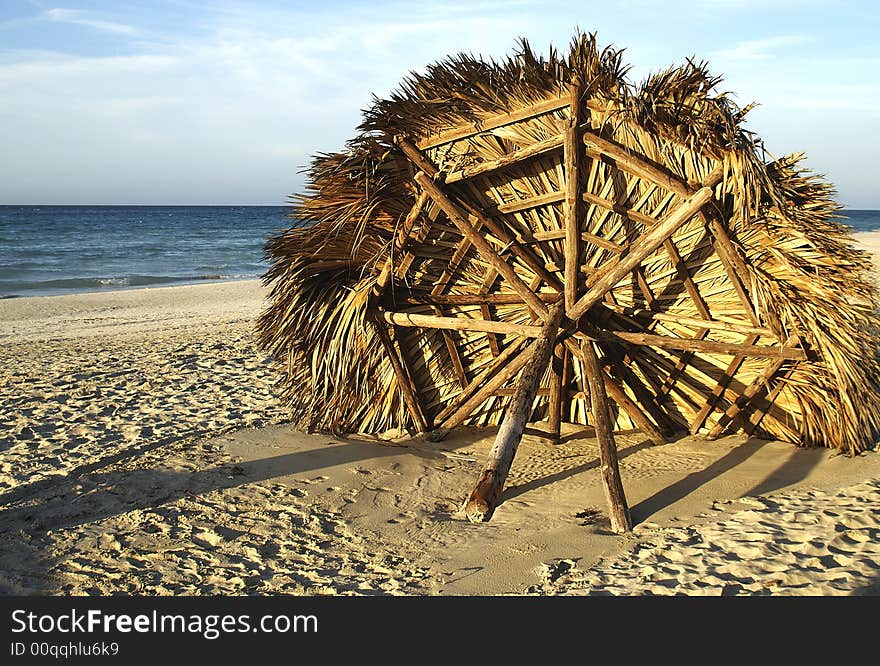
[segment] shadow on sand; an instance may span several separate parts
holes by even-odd
[[[116,455],[77,469],[74,474],[60,478],[44,479],[9,492],[0,499],[5,508],[0,515],[0,532],[15,533],[21,530],[30,533],[69,528],[140,509],[155,508],[183,497],[191,497],[214,491],[296,474],[314,473],[328,467],[399,454],[404,451],[422,454],[414,447],[384,446],[366,442],[348,441],[317,448],[234,464],[227,464],[195,472],[181,472],[152,468],[127,471],[96,471],[101,468],[136,454]]]
[[[770,441],[753,438],[734,447],[726,454],[704,469],[691,473],[680,480],[662,489],[635,505],[631,509],[634,522],[641,522],[687,497],[716,478],[744,464],[770,444]],[[799,449],[792,446],[791,454],[773,467],[762,480],[744,492],[740,493],[740,497],[763,495],[795,484],[805,479],[828,453],[827,449]],[[767,468],[762,464],[761,472]]]

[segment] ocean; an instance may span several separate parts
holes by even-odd
[[[284,206],[0,206],[0,298],[114,290],[139,287],[257,278],[269,267],[262,260],[263,246],[268,235],[291,224]],[[851,210],[845,212],[846,222],[856,231],[880,230],[880,210]]]
[[[281,206],[0,206],[0,298],[114,290],[129,288],[257,278],[268,268],[262,260],[263,246],[268,235],[293,223],[287,216],[288,209]]]

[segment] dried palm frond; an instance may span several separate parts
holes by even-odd
[[[559,138],[576,108],[592,135],[668,175],[663,182],[629,171],[615,159],[586,152],[578,182],[586,197],[578,223],[584,239],[577,262],[584,279],[608,269],[702,183],[721,170],[711,207],[692,217],[612,288],[605,300],[585,314],[586,325],[631,338],[594,338],[613,381],[658,424],[714,433],[744,429],[804,445],[822,445],[850,454],[873,446],[880,427],[877,295],[868,254],[854,247],[849,229],[840,223],[832,186],[802,167],[802,155],[769,158],[759,138],[743,126],[746,109],[737,108],[705,63],[693,60],[651,75],[640,86],[629,83],[621,49],[599,48],[595,35],[577,34],[565,56],[553,50],[542,58],[523,39],[514,55],[498,62],[460,53],[409,75],[387,99],[375,99],[345,152],[316,155],[309,170],[306,191],[292,200],[293,226],[266,242],[271,302],[258,321],[259,337],[280,365],[282,397],[302,427],[337,432],[374,431],[418,426],[402,390],[411,380],[427,422],[454,409],[470,383],[516,340],[515,336],[481,331],[394,326],[387,341],[380,339],[373,309],[525,327],[539,323],[537,313],[511,299],[511,287],[433,201],[410,213],[421,192],[412,177],[420,168],[400,147],[400,136],[419,147],[441,183],[452,174],[461,174],[444,188],[473,219],[482,214],[499,227],[480,232],[536,294],[545,299],[561,290],[565,258],[563,193],[566,179]],[[591,411],[578,357],[574,356],[564,418],[586,424]],[[510,391],[502,385],[464,420],[476,425],[498,423]],[[633,342],[637,333],[697,342],[697,351]],[[710,351],[722,345],[763,345],[763,357]],[[550,142],[550,148],[529,159],[517,159],[516,153]],[[402,378],[389,359],[389,343],[410,375]],[[619,427],[634,426],[631,409],[614,414]],[[535,401],[533,417],[547,413],[546,391]],[[495,298],[491,305],[455,301],[456,296]],[[728,237],[736,265],[719,247],[719,234]],[[773,360],[773,350],[799,352],[789,360]],[[571,90],[580,91],[576,107],[570,105]],[[500,158],[507,166],[490,168]]]

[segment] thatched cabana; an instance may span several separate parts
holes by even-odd
[[[877,292],[870,278],[870,257],[853,246],[849,230],[836,219],[831,186],[799,166],[802,156],[768,159],[758,138],[743,127],[743,111],[717,89],[704,64],[692,62],[654,74],[637,87],[627,81],[620,50],[598,48],[594,35],[577,35],[567,55],[536,56],[524,41],[517,55],[498,63],[460,54],[409,76],[389,99],[376,100],[344,152],[316,156],[309,173],[307,193],[295,198],[292,227],[267,241],[271,303],[258,322],[261,339],[283,368],[282,391],[296,422],[310,430],[378,432],[397,427],[439,438],[455,426],[503,424],[490,462],[468,506],[471,518],[490,516],[526,420],[546,419],[556,434],[562,421],[595,426],[602,448],[610,494],[619,483],[612,430],[638,428],[658,444],[681,430],[713,437],[743,431],[852,454],[873,446],[880,422]],[[620,530],[629,527],[621,487],[611,519]]]

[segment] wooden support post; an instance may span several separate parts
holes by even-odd
[[[580,162],[579,158],[582,148],[579,141],[580,110],[580,100],[581,86],[573,85],[571,92],[570,118],[565,132],[564,149],[565,188],[566,195],[565,204],[565,235],[564,256],[565,260],[564,271],[565,282],[564,289],[566,311],[571,311],[577,302],[579,279],[580,236],[580,188],[579,184]]]
[[[563,345],[557,345],[552,362],[553,372],[551,376],[550,397],[548,411],[548,421],[551,437],[557,443],[561,437],[561,426],[563,409],[568,388],[566,377],[569,354]]]
[[[417,392],[410,376],[406,370],[395,346],[388,333],[386,327],[381,324],[373,322],[376,332],[394,370],[404,401],[417,428],[420,433],[428,432],[428,423],[422,410]]]
[[[623,389],[609,376],[602,372],[607,393],[630,417],[633,421],[654,444],[661,445],[666,443],[666,438],[635,402],[628,397]],[[572,338],[565,339],[565,345],[571,353],[578,356],[582,363],[586,362],[583,357],[582,346],[577,344]]]
[[[608,505],[612,531],[619,533],[631,531],[632,522],[626,500],[619,469],[617,452],[612,430],[605,390],[604,373],[601,369],[592,342],[586,341],[581,345],[581,356],[584,361],[585,372],[591,398],[593,420],[600,451],[600,460],[602,479]]]
[[[488,521],[495,510],[532,409],[539,383],[545,371],[554,346],[563,312],[563,303],[553,305],[542,329],[541,335],[527,350],[529,358],[518,380],[515,393],[506,412],[487,462],[475,486],[463,508],[465,514],[471,522]]]
[[[621,279],[627,275],[679,228],[698,212],[713,196],[712,188],[703,187],[662,220],[658,225],[631,245],[629,253],[620,259],[595,282],[586,293],[567,314],[570,319],[577,320],[593,305],[601,300]]]

